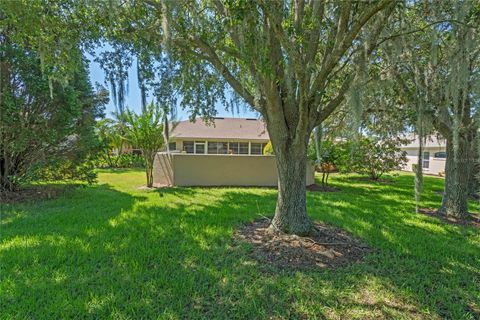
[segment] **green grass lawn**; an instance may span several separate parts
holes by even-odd
[[[249,245],[234,245],[232,234],[235,228],[262,215],[272,216],[275,207],[276,191],[272,189],[250,188],[175,188],[159,191],[138,189],[144,182],[144,172],[126,170],[116,172],[100,171],[98,185],[74,189],[56,199],[36,203],[2,206],[0,233],[0,318],[6,319],[115,318],[119,319],[254,318],[404,319],[477,319],[480,315],[480,230],[450,225],[433,218],[414,214],[413,176],[404,174],[394,177],[391,184],[374,183],[359,180],[352,176],[335,175],[330,179],[333,186],[342,190],[336,193],[308,193],[308,210],[313,219],[341,227],[354,234],[376,249],[363,263],[334,270],[319,269],[314,271],[287,273],[259,265],[249,257]],[[435,191],[442,190],[443,179],[427,177],[422,206],[437,207],[441,199]],[[477,204],[472,204],[472,210],[478,210]]]

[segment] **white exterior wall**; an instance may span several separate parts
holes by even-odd
[[[425,174],[438,175],[445,172],[445,168],[446,158],[435,158],[434,155],[437,152],[446,151],[445,148],[439,147],[425,147],[424,152],[430,152],[429,163],[429,168],[424,168],[423,171]],[[413,172],[412,165],[417,164],[418,160],[418,148],[405,148],[401,150],[408,152],[407,153],[407,157],[408,163],[401,169],[405,171]]]

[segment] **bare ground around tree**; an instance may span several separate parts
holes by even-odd
[[[480,228],[480,215],[477,213],[470,213],[470,215],[468,219],[458,219],[454,217],[446,216],[440,213],[439,213],[437,209],[429,208],[420,208],[419,213],[422,214],[437,218],[448,224],[464,226],[471,226],[476,228]]]
[[[359,240],[343,230],[319,223],[314,223],[317,231],[313,236],[307,237],[303,237],[281,233],[273,233],[268,230],[270,223],[269,219],[264,218],[244,225],[235,233],[235,239],[246,242],[252,245],[252,257],[260,263],[267,264],[280,269],[288,271],[305,270],[319,268],[336,268],[359,262],[368,254],[374,250]]]

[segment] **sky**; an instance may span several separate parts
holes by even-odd
[[[141,101],[136,68],[134,67],[136,64],[132,62],[132,66],[129,70],[128,89],[128,94],[126,100],[126,105],[132,110],[139,112],[141,108]],[[95,87],[95,83],[98,83],[110,90],[108,83],[105,83],[105,74],[98,63],[94,61],[94,57],[90,55],[87,55],[88,60],[90,60],[89,68],[90,80],[93,86]],[[244,112],[240,109],[240,113],[232,115],[232,111],[227,111],[221,106],[217,106],[217,117],[224,117],[249,118],[258,118],[258,115],[254,112],[250,111]],[[177,120],[187,120],[189,115],[188,110],[183,110],[178,107]],[[110,101],[106,108],[106,115],[108,118],[115,109],[112,97],[110,97]],[[151,95],[147,101],[151,101]]]

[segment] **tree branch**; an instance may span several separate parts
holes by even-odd
[[[334,41],[340,45],[335,44],[333,51],[324,59],[325,63],[321,64],[323,65],[310,90],[310,99],[312,99],[316,92],[320,90],[326,78],[331,71],[338,63],[345,52],[351,45],[354,39],[356,39],[363,26],[377,13],[393,3],[393,0],[384,0],[378,2],[372,6],[354,23],[349,31],[343,34],[335,34],[336,41]],[[343,29],[339,24],[338,30],[342,31]],[[336,42],[339,38],[343,40]],[[347,13],[342,12],[343,16]]]
[[[331,99],[329,103],[323,108],[319,112],[316,120],[313,126],[314,127],[320,124],[329,117],[332,112],[337,108],[344,99],[345,94],[348,92],[349,88],[355,77],[353,74],[351,74],[343,81],[342,86],[339,90],[335,98]]]
[[[254,96],[249,92],[244,87],[239,80],[235,78],[228,68],[225,66],[216,53],[214,49],[202,40],[194,36],[190,35],[189,39],[198,46],[199,50],[203,52],[206,58],[213,66],[225,79],[232,87],[251,107],[260,112],[262,112],[262,104],[255,100]]]

